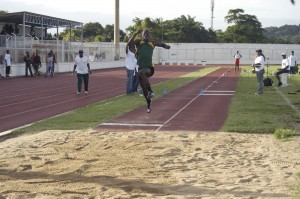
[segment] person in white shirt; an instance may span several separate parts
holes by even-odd
[[[137,91],[138,83],[138,69],[137,60],[135,56],[135,48],[132,42],[128,42],[126,46],[126,58],[125,63],[126,61],[127,82],[127,86],[126,93],[128,94],[132,94]]]
[[[85,94],[89,94],[88,93],[89,75],[91,72],[88,58],[85,56],[83,56],[83,50],[79,50],[79,56],[76,57],[74,66],[73,73],[74,74],[76,69],[77,77],[77,93],[78,95],[81,93],[82,81],[83,79],[84,84]]]
[[[6,77],[10,77],[9,74],[10,74],[12,59],[10,53],[10,51],[8,50],[6,50],[5,59],[4,57],[6,69]]]
[[[290,66],[290,73],[292,74],[296,74],[298,72],[297,67],[297,59],[295,55],[294,56],[294,51],[291,51],[291,54],[288,58],[288,59]]]
[[[54,58],[53,60],[53,55],[49,52],[46,59],[46,68],[45,77],[47,77],[49,73],[50,75],[51,73],[51,77],[53,77],[53,73],[52,69],[53,65]]]
[[[282,84],[281,79],[280,81],[280,77],[279,75],[283,73],[289,73],[290,67],[290,65],[285,53],[282,53],[282,59],[281,68],[277,70],[279,71],[275,73],[275,75],[278,80],[278,86],[281,86]]]
[[[259,50],[256,50],[256,54],[257,54],[253,65],[256,75],[258,83],[258,88],[256,93],[254,94],[259,94],[259,95],[263,94],[263,85],[264,87],[263,78],[264,72],[265,58],[263,54],[261,49],[257,49]]]
[[[235,72],[238,71],[239,71],[239,66],[240,60],[242,57],[242,56],[239,52],[238,50],[235,55],[232,57],[234,57],[235,67]]]

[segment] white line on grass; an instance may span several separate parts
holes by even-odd
[[[195,97],[182,108],[172,116],[158,128],[156,129],[156,133],[157,132],[164,126],[168,123],[174,118],[178,115],[187,107],[200,96],[202,95],[198,95]],[[231,68],[228,70],[215,80],[208,86],[202,91],[204,92],[210,87],[215,83],[213,82],[218,82],[218,80],[227,75],[224,75],[228,73],[227,72],[231,70]]]
[[[290,100],[276,87],[274,87],[276,91],[286,102],[298,115],[299,117],[300,115],[300,110],[290,102]]]

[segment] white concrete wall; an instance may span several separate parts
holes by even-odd
[[[256,54],[255,49],[261,49],[266,57],[269,58],[268,64],[281,64],[281,60],[282,58],[281,53],[290,54],[291,50],[295,50],[295,55],[300,59],[300,44],[234,44],[226,43],[222,44],[218,43],[170,43],[171,49],[155,48],[153,56],[153,63],[185,64],[234,64],[233,57],[237,50],[242,54],[241,65],[252,65]],[[91,69],[99,69],[121,67],[125,67],[125,61],[123,58],[122,60],[112,61],[91,62]],[[73,69],[73,63],[64,62],[56,64],[55,72],[71,72]],[[13,64],[12,76],[23,76],[25,73],[24,63]],[[108,50],[108,56],[113,57],[115,51]],[[5,74],[4,69],[0,68],[1,75]],[[43,64],[41,71],[45,71],[45,64]],[[85,43],[86,46],[89,46],[89,43]],[[4,52],[5,48],[1,50]],[[122,49],[123,54],[124,49]],[[12,53],[13,49],[11,49]]]
[[[204,63],[209,64],[233,64],[233,56],[238,49],[241,55],[242,53],[241,65],[245,64],[248,65],[253,63],[256,54],[255,50],[261,48],[266,58],[269,58],[269,64],[280,64],[282,59],[281,55],[284,51],[288,56],[291,52],[291,50],[295,50],[295,55],[299,57],[300,60],[300,45],[296,44],[250,44],[244,43],[240,44],[228,43],[178,43],[170,43],[171,49],[167,50],[162,48],[156,48],[156,52],[154,54],[154,63],[176,63],[180,64],[184,63],[195,64],[200,64]]]

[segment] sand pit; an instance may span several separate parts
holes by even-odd
[[[167,199],[184,198],[286,198],[293,198],[291,186],[297,184],[296,173],[300,171],[300,141],[299,136],[288,142],[277,141],[272,135],[255,135],[231,133],[179,132],[152,132],[148,131],[118,132],[96,132],[91,130],[86,132],[72,131],[48,131],[37,134],[24,136],[0,142],[0,198],[73,198],[163,198]]]

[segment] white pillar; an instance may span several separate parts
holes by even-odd
[[[119,28],[119,0],[115,0],[115,15],[114,32],[114,41],[115,51],[115,55],[114,60],[119,60],[119,48],[120,36],[119,31],[120,33]]]
[[[120,36],[119,31],[119,0],[115,0],[115,16],[114,31],[114,43],[115,45],[119,45]]]

